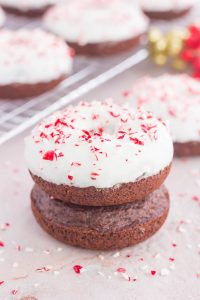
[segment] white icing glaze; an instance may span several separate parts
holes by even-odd
[[[59,0],[0,0],[0,5],[8,7],[17,9],[21,11],[26,11],[24,12],[31,10],[44,8],[50,5],[55,4],[59,2]]]
[[[4,25],[6,18],[5,14],[1,7],[0,8],[0,27],[2,27]]]
[[[74,0],[69,3],[55,6],[48,10],[44,18],[44,27],[48,30],[60,36],[69,42],[74,42],[83,45],[90,43],[112,42],[116,42],[131,39],[145,32],[148,26],[148,20],[136,6],[131,1],[123,0],[109,0],[111,1],[103,0]]]
[[[94,186],[98,188],[109,188],[122,183],[134,182],[140,179],[156,174],[169,165],[172,160],[173,152],[173,147],[171,138],[167,128],[159,121],[150,114],[142,110],[136,112],[125,106],[118,106],[109,99],[103,102],[80,103],[76,106],[71,106],[67,108],[62,112],[57,112],[41,122],[33,130],[30,136],[25,139],[25,156],[28,167],[32,173],[43,178],[43,179],[56,184],[61,184],[72,185],[78,187],[83,187]]]
[[[196,3],[197,3],[197,0],[152,0],[139,0],[140,2],[141,7],[146,11],[158,11],[162,12],[163,11],[172,11],[170,10],[177,11],[187,9],[191,7]]]
[[[46,82],[56,79],[63,75],[69,74],[71,70],[72,64],[71,49],[60,39],[39,29],[29,31],[24,29],[16,31],[1,30],[0,35],[0,84],[5,85],[15,83],[30,83],[30,84]]]
[[[185,74],[179,75],[170,75],[166,74],[156,78],[152,78],[147,76],[137,81],[133,86],[131,94],[132,99],[131,102],[134,106],[141,105],[146,109],[150,110],[157,116],[162,118],[165,122],[169,123],[172,136],[174,142],[200,141],[200,82]]]

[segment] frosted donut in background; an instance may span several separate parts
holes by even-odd
[[[175,148],[175,155],[179,156],[192,155],[200,155],[200,82],[186,74],[176,75],[165,74],[159,77],[154,77],[146,76],[136,81],[130,91],[130,101],[133,107],[141,106],[149,110],[169,124]]]
[[[5,8],[8,12],[18,14],[26,15],[31,17],[38,16],[44,13],[44,11],[52,5],[59,3],[62,0],[0,0],[0,5]]]
[[[154,1],[148,0],[139,0],[140,5],[143,11],[146,15],[152,19],[164,19],[168,20],[176,18],[183,16],[188,13],[197,2],[197,0],[152,0]]]
[[[63,40],[43,31],[39,29],[30,30],[22,29],[14,31],[3,29],[0,33],[0,98],[19,98],[35,96],[53,88],[59,83],[71,72],[72,66],[72,51]]]
[[[75,0],[68,3],[57,5],[48,10],[44,17],[43,24],[46,29],[61,37],[73,47],[77,53],[81,54],[96,55],[114,54],[129,49],[138,44],[141,36],[147,31],[148,25],[148,19],[133,2],[125,0],[126,1],[116,0],[109,1],[89,0]]]

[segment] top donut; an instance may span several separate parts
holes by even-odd
[[[67,202],[90,205],[106,205],[130,202],[142,198],[160,185],[168,173],[173,154],[173,148],[171,138],[166,127],[149,113],[142,110],[133,111],[126,107],[115,105],[110,99],[103,102],[80,103],[76,106],[71,106],[60,112],[54,114],[45,120],[41,121],[26,140],[26,149],[25,154],[29,169],[35,181],[49,194]]]
[[[137,42],[139,37],[146,32],[148,25],[148,20],[136,6],[129,1],[114,0],[110,1],[96,0],[75,0],[65,4],[54,6],[48,10],[44,18],[44,27],[63,38],[74,47],[78,53],[89,54],[109,54],[121,51],[130,48]]]

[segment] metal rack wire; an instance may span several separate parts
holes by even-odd
[[[90,91],[91,90],[135,65],[146,59],[148,55],[147,51],[143,49],[138,49],[136,50],[107,58],[93,58],[78,56],[75,59],[73,72],[70,77],[66,78],[60,85],[53,90],[34,98],[29,99],[9,100],[0,100],[0,144],[2,144],[34,124],[42,118],[46,116],[55,110],[59,109]],[[11,29],[24,28],[34,28],[40,26],[40,20],[31,20],[24,17],[10,16],[9,15],[6,26]]]

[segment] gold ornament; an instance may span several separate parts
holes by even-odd
[[[169,61],[173,67],[178,70],[183,70],[186,66],[184,62],[181,60],[179,56],[183,48],[184,39],[186,38],[188,33],[186,30],[180,29],[174,29],[169,32],[165,34],[164,34],[157,28],[151,28],[148,34],[149,48],[149,50],[154,62],[158,65],[161,66],[165,65]]]

